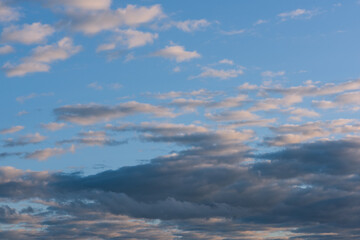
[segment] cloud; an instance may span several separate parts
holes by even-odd
[[[9,134],[17,132],[22,130],[26,127],[22,126],[18,125],[19,126],[15,126],[8,128],[7,128],[0,130],[0,134]]]
[[[163,49],[153,53],[154,56],[158,56],[171,59],[175,59],[177,63],[178,62],[188,61],[195,58],[200,58],[201,56],[200,54],[195,51],[186,51],[184,47],[182,46],[176,45],[174,46],[168,46]]]
[[[14,48],[13,47],[9,45],[5,45],[5,46],[0,47],[0,55],[3,55],[8,54],[14,52]]]
[[[209,23],[206,19],[200,19],[198,20],[188,20],[184,21],[174,22],[173,25],[179,29],[185,32],[192,32],[206,27],[210,25],[210,21]]]
[[[119,30],[116,32],[120,35],[118,35],[117,40],[123,44],[129,49],[136,47],[144,46],[144,45],[153,43],[155,39],[159,38],[157,33],[155,33],[143,32],[135,30],[129,29],[126,30]]]
[[[5,139],[4,142],[4,147],[13,147],[22,146],[30,144],[36,144],[41,142],[45,140],[46,138],[46,137],[39,134],[40,133],[36,133],[34,134],[30,134],[21,136],[15,139],[11,138]]]
[[[5,4],[6,3],[2,1],[1,3],[0,1],[0,22],[9,22],[18,20],[20,17],[20,15],[17,9],[10,7]]]
[[[162,107],[132,101],[132,102],[121,103],[121,104],[114,106],[109,106],[94,104],[85,104],[69,105],[54,109],[54,112],[58,119],[61,120],[71,122],[82,125],[87,125],[94,124],[99,122],[103,122],[132,115],[145,113],[153,115],[157,117],[173,117],[176,115],[169,110],[169,109]]]
[[[112,50],[116,48],[116,44],[114,43],[109,43],[107,44],[102,44],[97,47],[96,52],[99,52]]]
[[[87,11],[93,11],[106,10],[110,8],[112,1],[113,0],[100,0],[102,1],[94,0],[54,0],[50,2],[42,0],[45,4],[52,6],[53,5],[62,5],[69,9],[73,9]]]
[[[18,103],[23,103],[28,100],[38,97],[43,96],[52,96],[55,94],[51,93],[43,93],[39,94],[35,93],[32,93],[26,96],[20,96],[16,98],[16,101],[20,102]]]
[[[23,157],[26,159],[35,159],[39,161],[44,161],[52,157],[62,155],[66,153],[71,152],[73,153],[75,150],[75,146],[73,145],[67,149],[61,148],[49,148],[33,151],[35,152],[28,153]]]
[[[51,35],[55,32],[54,28],[47,24],[44,24],[37,22],[35,23],[29,24],[25,24],[21,27],[17,26],[12,26],[4,28],[1,37],[2,42],[14,42],[18,43],[27,44],[43,43],[46,39],[47,37]]]
[[[190,77],[193,78],[219,78],[223,80],[225,80],[229,78],[233,78],[238,77],[238,76],[243,74],[245,72],[241,69],[226,69],[228,70],[220,69],[215,69],[208,67],[204,67],[202,68],[203,72],[196,76]]]
[[[61,123],[51,122],[46,124],[42,123],[41,126],[41,127],[47,130],[54,131],[60,130],[61,129],[67,125],[65,123]]]
[[[88,83],[87,87],[97,90],[101,90],[104,88],[96,82],[93,82],[89,84]]]
[[[233,64],[235,63],[231,60],[227,59],[223,59],[218,62],[221,64],[235,65]]]
[[[266,72],[262,72],[261,75],[261,76],[266,77],[272,78],[276,77],[283,76],[285,75],[285,71],[271,72],[273,71],[264,71]]]
[[[289,12],[285,12],[278,14],[278,18],[279,16],[283,22],[284,21],[291,19],[294,19],[301,18],[301,17],[309,19],[313,17],[317,12],[315,11],[303,9],[297,9]]]
[[[63,144],[74,143],[83,144],[91,146],[105,146],[103,145],[110,146],[116,146],[120,145],[125,144],[128,142],[126,141],[120,141],[113,139],[109,138],[106,133],[107,132],[101,131],[95,131],[89,130],[91,131],[83,132],[78,133],[78,137],[57,142],[59,144]]]
[[[50,63],[61,60],[64,60],[79,52],[81,50],[81,46],[74,46],[72,39],[65,37],[56,43],[51,45],[40,46],[33,49],[32,54],[28,57],[23,58],[22,61],[19,65],[13,65],[7,62],[3,67],[5,70],[8,77],[23,76],[29,73],[38,72],[48,72],[50,69]]]
[[[246,31],[245,29],[241,29],[239,30],[224,31],[221,31],[221,34],[228,35],[237,35],[245,33]]]
[[[115,10],[110,10],[94,12],[88,12],[80,13],[76,11],[68,12],[67,14],[71,21],[70,23],[73,30],[82,32],[86,34],[96,34],[102,31],[109,30],[114,30],[121,26],[128,26],[135,27],[153,21],[162,17],[163,15],[162,10],[160,5],[155,5],[148,7],[139,7],[135,5],[127,5],[127,8],[119,8]]]
[[[356,133],[360,131],[359,123],[351,119],[338,119],[330,121],[323,122],[319,121],[315,122],[308,122],[300,125],[294,124],[287,124],[276,127],[274,126],[269,127],[274,133],[279,134],[274,137],[265,137],[265,143],[274,146],[280,146],[305,142],[317,138],[324,138],[329,136],[333,134],[339,134]]]
[[[302,108],[292,108],[287,110],[291,115],[295,115],[289,118],[296,121],[300,121],[302,117],[306,117],[313,118],[320,117],[320,114],[314,111],[308,109]]]
[[[243,110],[239,110],[237,111],[225,111],[220,113],[214,114],[209,114],[211,113],[206,114],[207,117],[213,120],[218,121],[231,121],[250,120],[255,120],[259,118],[259,116],[248,111]]]
[[[269,21],[266,20],[260,19],[258,20],[253,24],[254,26],[267,23]]]

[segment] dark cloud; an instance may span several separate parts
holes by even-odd
[[[131,115],[144,113],[153,115],[157,117],[173,117],[176,115],[170,111],[172,110],[162,107],[133,101],[131,102],[122,103],[115,106],[108,106],[96,104],[85,104],[69,105],[54,109],[54,112],[58,119],[83,125],[88,125],[100,122],[109,121],[118,118],[126,117]]]
[[[171,142],[187,147],[183,150],[153,159],[145,164],[120,168],[91,175],[23,171],[12,168],[2,168],[0,172],[0,197],[5,200],[16,201],[34,199],[40,199],[47,208],[41,224],[45,230],[39,232],[37,236],[25,232],[17,233],[30,239],[44,239],[49,236],[58,236],[53,239],[65,239],[70,233],[78,239],[87,239],[95,236],[101,239],[112,239],[109,234],[117,239],[129,237],[142,238],[139,229],[149,228],[165,238],[174,239],[180,236],[187,239],[250,239],[249,234],[260,239],[273,239],[270,234],[278,231],[289,234],[295,239],[321,239],[325,236],[329,239],[339,239],[340,234],[344,239],[355,239],[359,237],[360,195],[360,180],[358,164],[359,150],[359,143],[354,140],[323,141],[288,147],[275,152],[257,155],[258,161],[248,162],[251,151],[239,138],[238,132],[214,131],[192,125],[164,125],[144,124],[142,125],[108,126],[107,130],[122,131],[130,129],[138,131],[144,140]],[[110,220],[123,218],[143,220],[136,232],[125,232],[120,228],[96,235],[95,230],[113,229],[118,225]],[[32,211],[23,212],[6,209],[3,214],[34,215]],[[170,230],[166,233],[159,230],[165,226]],[[146,225],[158,218],[156,225]],[[3,234],[16,234],[8,231]]]

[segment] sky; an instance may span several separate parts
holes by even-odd
[[[232,0],[166,1],[144,0],[125,1],[115,0],[0,0],[0,239],[209,239],[213,240],[238,239],[311,239],[360,239],[360,105],[360,70],[360,1],[354,0],[277,0]]]

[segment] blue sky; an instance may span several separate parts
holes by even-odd
[[[190,1],[44,0],[19,1],[15,0],[1,0],[0,5],[1,116],[0,133],[0,163],[1,239],[65,239],[70,236],[82,239],[314,239],[355,239],[359,237],[358,217],[360,193],[356,184],[359,180],[360,123],[359,118],[360,84],[358,66],[360,59],[359,1],[296,1]],[[70,230],[70,225],[77,225],[78,231]],[[340,221],[350,214],[347,223]],[[114,230],[104,233],[108,227]],[[71,216],[66,222],[64,216]]]

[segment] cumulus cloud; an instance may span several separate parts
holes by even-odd
[[[155,41],[154,40],[158,38],[158,34],[156,33],[152,33],[139,31],[131,29],[126,29],[128,30],[117,30],[116,32],[117,34],[116,41],[119,42],[124,45],[129,49],[146,45],[147,44],[151,44]],[[102,45],[102,50],[106,50],[111,50],[112,46],[110,45]],[[107,49],[106,48],[105,46],[108,46]]]
[[[14,52],[14,48],[13,47],[9,45],[5,45],[5,46],[0,47],[0,55],[3,55],[8,54],[12,52]]]
[[[209,23],[206,19],[200,19],[198,20],[188,20],[184,21],[174,22],[173,25],[179,29],[185,32],[192,32],[206,27],[210,25],[210,21]]]
[[[169,109],[162,107],[132,101],[132,102],[121,103],[121,104],[114,106],[109,106],[94,104],[85,104],[69,105],[57,108],[53,111],[59,120],[67,121],[82,125],[88,125],[100,122],[109,121],[114,119],[121,118],[132,115],[136,114],[140,114],[144,113],[153,115],[157,117],[173,117],[176,115],[169,110]]]
[[[5,70],[8,77],[23,76],[29,73],[38,72],[48,72],[50,69],[50,63],[57,61],[64,60],[79,52],[81,50],[81,46],[74,46],[71,38],[65,37],[56,43],[51,45],[40,46],[33,49],[32,54],[28,57],[23,58],[21,63],[17,65],[14,65],[10,63],[6,63],[3,67]]]
[[[13,42],[26,44],[43,43],[46,39],[47,37],[51,35],[55,32],[54,28],[47,24],[43,24],[38,22],[30,24],[25,24],[21,27],[17,26],[12,26],[4,28],[1,37],[2,42]]]
[[[20,15],[16,8],[13,8],[7,5],[6,4],[4,1],[1,1],[0,4],[0,22],[9,22],[18,20],[20,17]]]
[[[235,65],[233,64],[235,63],[231,60],[227,59],[223,59],[218,62],[221,64]]]
[[[148,7],[139,7],[135,5],[127,5],[127,8],[121,8],[114,10],[110,10],[94,12],[89,12],[79,13],[75,11],[69,12],[67,14],[72,20],[70,24],[73,30],[82,32],[86,34],[95,34],[105,30],[114,30],[121,26],[128,26],[135,27],[142,24],[148,23],[157,19],[161,18],[163,15],[162,10],[160,5],[155,5]]]
[[[188,61],[195,58],[200,58],[201,56],[200,54],[195,51],[186,51],[184,47],[182,46],[176,45],[174,46],[168,46],[163,49],[153,53],[154,56],[158,56],[162,57],[176,60],[176,62],[179,62]]]

